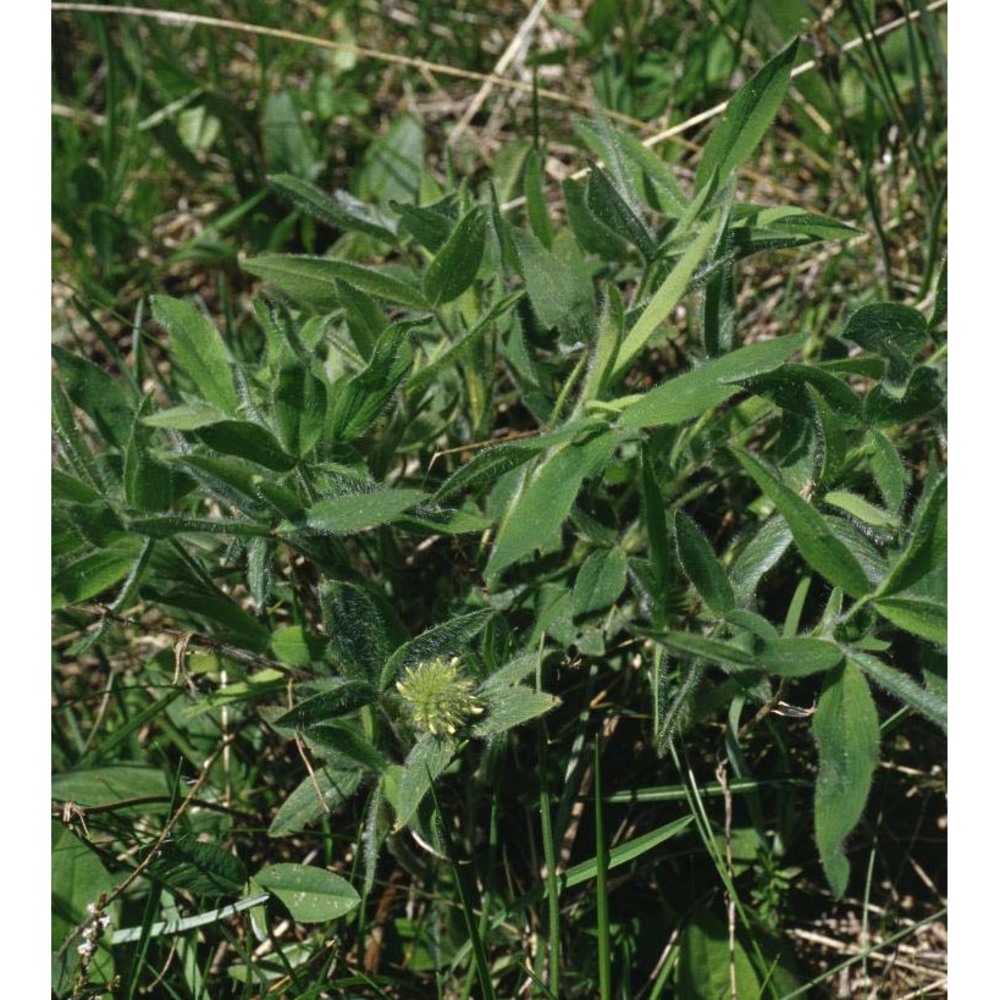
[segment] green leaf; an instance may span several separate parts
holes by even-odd
[[[152,402],[146,399],[140,408],[133,423],[132,433],[125,451],[123,467],[123,485],[127,504],[137,511],[160,511],[168,509],[172,500],[170,470],[152,457],[148,447],[150,433],[140,420]]]
[[[870,459],[871,469],[877,485],[889,510],[898,516],[905,499],[909,481],[907,470],[890,440],[882,432],[872,430],[867,432],[865,441],[871,450]]]
[[[350,441],[364,434],[383,412],[412,364],[413,349],[410,343],[412,330],[425,321],[420,320],[394,323],[383,331],[373,349],[368,365],[344,384],[340,382],[334,387],[329,411],[330,435],[336,439]]]
[[[124,578],[132,568],[140,554],[142,546],[141,539],[123,540],[113,547],[90,553],[62,567],[54,574],[52,586],[53,609],[88,600],[102,593]]]
[[[276,837],[304,830],[307,826],[351,797],[361,783],[363,773],[352,761],[350,769],[327,766],[316,771],[314,775],[307,775],[284,802],[274,818],[268,831],[269,836]]]
[[[723,615],[736,604],[732,587],[710,544],[701,531],[689,517],[681,511],[677,511],[675,523],[679,558],[684,571],[709,608],[719,615]]]
[[[275,895],[286,907],[294,920],[303,923],[322,923],[339,918],[350,912],[360,904],[360,898],[349,882],[336,874],[314,866],[286,863],[281,863],[263,867],[254,877],[256,884]]]
[[[108,375],[89,360],[74,354],[57,345],[53,345],[52,351],[62,386],[70,400],[91,418],[106,441],[123,450],[131,437],[135,408],[130,402],[122,384]],[[72,425],[72,416],[67,422]]]
[[[248,538],[269,536],[271,532],[269,525],[231,519],[213,518],[201,518],[167,514],[163,515],[131,519],[128,523],[129,531],[152,538],[168,538],[178,534],[195,533],[222,534],[231,536]]]
[[[880,509],[856,494],[846,491],[835,490],[823,494],[823,503],[839,508],[857,520],[874,527],[881,528],[893,528],[897,526],[897,520],[886,511]]]
[[[744,934],[738,934],[731,952],[727,929],[723,921],[708,910],[698,909],[683,932],[679,944],[677,983],[680,996],[688,1000],[719,1000],[733,996],[744,998],[766,996],[745,945]]]
[[[363,492],[354,492],[318,501],[306,512],[306,525],[310,530],[326,534],[343,535],[357,533],[396,520],[406,511],[428,499],[427,495],[418,490],[404,488],[394,489],[382,486]],[[282,524],[278,530],[286,532],[300,530],[298,525]]]
[[[333,751],[340,758],[348,758],[358,762],[361,766],[377,774],[385,771],[388,765],[384,758],[368,739],[348,724],[342,723],[330,722],[307,727],[303,732],[308,741],[321,749]]]
[[[877,427],[899,426],[931,413],[943,402],[945,395],[938,373],[932,368],[923,365],[916,368],[906,384],[905,389],[901,397],[889,392],[881,382],[870,390],[865,400],[864,409],[865,420],[871,425]]]
[[[391,649],[399,640],[393,632],[394,623],[391,619],[391,611],[377,593],[357,584],[335,580],[321,582],[319,589],[324,628],[329,639],[331,653],[345,675],[363,678],[375,684]]]
[[[106,870],[96,851],[61,823],[53,820],[51,826],[51,938],[53,995],[70,996],[80,959],[77,948],[83,941],[66,942],[70,934],[90,917],[89,906],[95,906],[102,894],[111,893],[116,883]],[[90,973],[109,983],[114,977],[114,960],[106,940],[101,940],[93,956]],[[117,902],[109,908],[108,915],[116,923],[120,906]]]
[[[590,341],[593,332],[595,307],[593,285],[587,268],[578,250],[575,255],[568,249],[569,243],[556,241],[553,250],[548,250],[531,233],[514,227],[507,227],[515,250],[519,274],[523,278],[531,305],[540,325],[546,329],[557,328],[567,343],[579,340]]]
[[[473,727],[473,732],[477,737],[488,738],[498,735],[548,712],[560,704],[560,699],[545,692],[536,691],[524,685],[514,685],[478,692],[487,707],[487,715]]]
[[[750,602],[762,577],[777,563],[788,548],[792,540],[791,532],[785,519],[776,513],[761,526],[733,562],[730,572],[730,579],[738,602],[742,604]]]
[[[668,648],[687,656],[707,659],[724,666],[751,667],[755,665],[755,655],[745,649],[727,642],[709,638],[693,633],[674,631],[654,632],[655,639]]]
[[[200,400],[177,406],[143,417],[143,423],[150,427],[158,427],[181,431],[193,431],[205,426],[217,423],[226,419],[226,414],[216,407]]]
[[[795,636],[775,639],[764,643],[758,655],[761,663],[768,672],[784,677],[800,677],[833,669],[843,660],[843,653],[836,644],[823,639]]]
[[[401,227],[410,233],[419,244],[434,252],[438,251],[446,242],[453,228],[458,197],[450,196],[435,205],[425,207],[393,201],[389,204],[401,217]]]
[[[873,604],[880,614],[897,626],[913,634],[937,643],[943,644],[947,642],[947,606],[932,599],[901,594],[893,597],[876,598]]]
[[[344,191],[336,191],[332,198],[312,183],[289,174],[276,174],[268,177],[268,184],[282,196],[312,217],[336,229],[360,231],[391,245],[398,245],[394,221],[376,208],[360,201]]]
[[[494,578],[506,568],[536,549],[545,549],[559,543],[561,525],[568,516],[584,479],[601,469],[611,457],[615,444],[614,434],[604,431],[595,434],[588,439],[558,446],[522,474],[520,485],[508,506],[497,533],[497,537],[485,571],[486,578]]]
[[[580,616],[609,608],[618,598],[624,589],[627,581],[627,558],[623,549],[617,548],[603,549],[591,553],[580,567],[573,589],[573,615]]]
[[[627,401],[622,407],[620,426],[627,428],[651,427],[669,424],[678,424],[697,417],[742,391],[739,382],[775,368],[804,343],[805,334],[782,337],[740,348],[670,380],[636,399]]]
[[[273,411],[281,445],[289,454],[301,457],[307,454],[320,438],[326,418],[327,398],[327,385],[301,364],[295,363],[284,366],[280,372],[272,397]]]
[[[281,472],[290,471],[295,465],[295,459],[285,452],[271,432],[258,424],[247,420],[221,420],[201,427],[193,432],[206,444],[215,451],[251,461],[272,470]]]
[[[171,838],[157,848],[155,859],[147,866],[149,874],[172,888],[186,890],[199,895],[218,896],[239,894],[247,881],[248,874],[242,862],[231,853],[215,843],[198,842],[191,834],[175,838]]]
[[[302,729],[330,721],[338,716],[348,714],[359,708],[372,703],[376,697],[376,692],[370,684],[359,680],[349,680],[338,684],[332,689],[310,697],[279,717],[274,723],[276,727]]]
[[[776,506],[789,525],[796,545],[803,558],[814,570],[853,597],[860,598],[869,592],[869,584],[866,574],[855,556],[837,536],[818,511],[795,492],[785,485],[757,459],[745,451],[733,448],[732,452],[749,476],[754,479],[760,489]]]
[[[597,218],[618,235],[634,245],[648,262],[656,257],[658,250],[655,240],[645,223],[619,191],[605,171],[595,164],[591,168],[587,183],[586,204]]]
[[[447,738],[424,734],[416,742],[407,757],[398,782],[397,798],[394,804],[396,816],[394,830],[398,831],[411,821],[432,783],[450,763],[456,749],[455,743]]]
[[[404,668],[438,657],[449,658],[456,655],[461,656],[472,639],[484,629],[494,613],[493,608],[485,608],[451,619],[426,630],[419,635],[398,647],[386,663],[381,673],[380,688],[383,689],[396,679]]]
[[[130,765],[108,765],[101,767],[75,770],[54,775],[51,781],[51,796],[56,801],[77,803],[80,807],[101,807],[140,798],[163,797],[163,810],[169,809],[169,785],[163,771],[159,768]],[[145,803],[140,808],[147,810],[156,810],[155,804]]]
[[[476,205],[463,217],[425,271],[423,289],[426,299],[435,307],[458,298],[473,283],[480,264],[485,246],[486,228],[486,212],[481,206]]]
[[[551,248],[553,240],[553,226],[549,216],[544,191],[542,165],[541,159],[536,149],[532,148],[526,156],[524,170],[523,185],[529,223],[534,234],[546,248]]]
[[[291,297],[322,312],[333,311],[339,304],[335,282],[340,280],[372,296],[397,304],[423,310],[428,309],[428,303],[418,288],[383,271],[331,258],[276,254],[255,257],[241,263],[244,270],[271,283]]]
[[[171,356],[182,365],[204,399],[227,414],[236,414],[239,404],[225,347],[221,337],[214,325],[190,302],[159,295],[151,297],[153,317],[167,332],[171,339]]]
[[[879,745],[879,724],[878,715],[864,673],[852,662],[847,662],[826,675],[812,724],[818,752],[819,766],[814,805],[816,838],[822,864],[834,896],[839,899],[845,894],[851,868],[843,850],[843,842],[856,826],[863,812],[878,761]]]
[[[897,303],[874,303],[861,307],[850,316],[841,335],[867,350],[890,359],[897,358],[911,362],[927,341],[928,335],[926,320],[916,308]]]
[[[884,598],[910,588],[916,584],[929,573],[943,565],[947,555],[947,479],[943,476],[934,483],[928,497],[922,501],[918,509],[918,520],[906,548],[876,592],[877,597]]]
[[[730,174],[747,161],[769,127],[782,101],[788,85],[798,46],[797,36],[776,56],[766,64],[731,98],[721,119],[715,127],[703,151],[695,177],[695,190],[701,189],[715,171],[724,183]]]
[[[870,654],[855,650],[846,650],[846,656],[876,684],[891,694],[908,707],[921,714],[938,726],[943,732],[947,732],[947,705],[944,697],[920,685],[909,676],[883,662]]]
[[[282,663],[297,667],[307,667],[313,662],[321,659],[327,642],[326,638],[307,632],[301,624],[276,627],[272,633],[270,647],[274,657]]]
[[[700,230],[643,310],[622,343],[610,381],[615,381],[624,373],[634,358],[645,346],[662,322],[666,321],[684,294],[696,269],[716,243],[723,220],[722,212],[716,212],[702,224]]]

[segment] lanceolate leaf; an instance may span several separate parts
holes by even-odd
[[[305,523],[313,531],[338,535],[349,534],[369,529],[396,519],[404,512],[427,498],[421,491],[410,489],[391,489],[382,487],[365,492],[346,493],[340,496],[319,501],[308,510]],[[295,526],[283,525],[283,531]]]
[[[904,704],[923,715],[940,727],[943,732],[947,730],[947,706],[944,698],[919,684],[907,675],[885,663],[873,655],[855,650],[847,650],[847,657],[869,676],[871,680],[898,699]]]
[[[869,583],[863,568],[845,544],[837,537],[818,511],[794,491],[785,485],[757,459],[745,451],[733,449],[733,454],[762,491],[776,506],[789,525],[796,545],[806,562],[815,570],[856,599],[863,596],[869,591]]]
[[[235,414],[238,407],[238,400],[224,344],[215,326],[190,302],[162,296],[152,296],[153,318],[166,329],[171,339],[172,356],[179,361],[194,383],[204,399],[228,414]]]
[[[414,745],[407,758],[399,781],[396,808],[395,830],[401,830],[412,818],[432,783],[451,761],[456,749],[454,742],[448,739],[426,734]]]
[[[819,766],[815,797],[815,824],[817,844],[825,873],[835,896],[841,898],[847,887],[851,867],[843,850],[843,842],[860,820],[870,789],[879,751],[879,725],[877,712],[865,677],[854,663],[848,662],[827,675],[818,703],[812,726],[818,750]]]
[[[308,181],[296,177],[290,174],[279,174],[268,177],[269,185],[290,201],[312,217],[334,228],[348,230],[358,230],[392,245],[398,244],[394,222],[373,206],[366,205],[343,192],[337,192],[333,198]]]
[[[289,255],[268,255],[247,260],[242,265],[243,269],[273,284],[291,297],[321,311],[332,311],[339,303],[334,281],[341,280],[368,294],[387,301],[418,309],[426,309],[428,304],[420,290],[384,271],[330,258]]]
[[[643,348],[657,329],[669,316],[684,294],[695,271],[717,239],[722,219],[721,213],[717,212],[704,222],[699,232],[658,289],[626,336],[620,348],[611,381],[624,374],[632,360]]]
[[[760,662],[767,671],[785,677],[798,677],[829,670],[838,665],[843,660],[843,653],[837,645],[829,641],[816,638],[795,636],[777,639],[764,643],[759,654]]]
[[[310,824],[349,798],[357,790],[364,773],[354,762],[350,762],[350,769],[328,766],[306,775],[285,801],[274,818],[268,831],[269,836],[276,837],[303,830]]]
[[[634,428],[678,424],[697,417],[742,391],[741,380],[749,379],[775,368],[804,343],[804,335],[792,335],[743,347],[706,363],[659,386],[635,400],[630,400],[623,406],[620,421],[621,427]]]
[[[708,607],[717,614],[722,615],[735,605],[735,600],[731,584],[709,543],[701,531],[687,515],[679,511],[676,517],[676,531],[679,556],[684,572],[701,595]]]
[[[610,459],[615,443],[614,434],[604,430],[584,441],[560,446],[527,471],[503,518],[486,570],[486,577],[495,577],[514,562],[538,549],[544,549],[558,542],[561,525],[568,516],[580,487],[585,479],[602,467]]]
[[[918,511],[919,519],[907,548],[877,591],[879,598],[894,594],[911,587],[927,574],[942,565],[946,557],[947,549],[947,482],[942,476],[934,485],[930,495],[920,506]]]
[[[781,103],[788,85],[798,46],[797,37],[790,44],[755,74],[729,101],[725,112],[713,131],[705,147],[695,178],[695,190],[701,189],[715,169],[724,182],[733,171],[747,161],[769,127]]]
[[[454,300],[472,284],[480,264],[485,246],[486,226],[486,215],[482,206],[475,206],[460,221],[426,270],[423,283],[424,293],[430,303],[435,306]]]
[[[895,596],[877,599],[873,602],[876,609],[887,619],[903,629],[928,640],[943,644],[947,642],[947,609],[945,605],[932,599],[901,594]]]

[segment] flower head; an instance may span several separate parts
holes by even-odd
[[[459,657],[448,660],[440,656],[405,669],[405,678],[397,682],[396,687],[406,704],[415,728],[436,735],[454,735],[458,728],[468,722],[470,717],[481,714],[484,710],[483,703],[473,694],[474,680],[461,674]]]

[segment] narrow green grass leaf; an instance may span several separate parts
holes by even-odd
[[[227,414],[234,415],[239,405],[225,346],[217,329],[191,302],[158,295],[151,298],[153,319],[170,335],[172,355],[183,367],[204,399]]]
[[[614,381],[624,374],[634,358],[645,346],[660,325],[665,322],[684,294],[695,271],[717,239],[722,220],[721,212],[716,212],[702,224],[700,230],[646,306],[623,340],[610,382]]]
[[[850,870],[843,848],[843,842],[856,826],[864,810],[879,755],[879,725],[878,716],[865,675],[853,662],[847,662],[826,676],[812,724],[819,760],[814,811],[817,843],[823,868],[835,897],[840,899],[846,891]]]
[[[742,391],[741,380],[751,379],[778,366],[804,343],[804,335],[791,335],[742,347],[674,378],[626,404],[622,409],[619,423],[624,429],[678,424],[697,417]]]
[[[743,450],[733,448],[732,453],[761,490],[777,507],[789,525],[795,543],[805,561],[817,572],[855,598],[863,597],[871,589],[866,574],[857,559],[842,541],[838,538],[819,512],[794,491],[785,485],[756,458]]]
[[[597,916],[597,935],[599,982],[599,995],[602,1000],[611,1000],[611,938],[608,884],[609,858],[604,829],[604,811],[600,743],[599,739],[594,742],[594,815],[595,837],[595,892]]]
[[[246,271],[273,284],[292,298],[323,312],[333,311],[340,303],[336,290],[336,281],[343,281],[363,292],[386,301],[425,311],[429,306],[420,289],[383,271],[332,258],[274,254],[255,257],[243,262],[241,266]]]
[[[760,69],[730,100],[722,117],[715,127],[703,151],[695,177],[695,190],[701,189],[714,171],[724,181],[748,160],[769,127],[782,101],[789,82],[798,47],[797,36],[783,50]]]
[[[115,930],[111,935],[111,944],[116,945],[138,942],[144,935],[149,938],[183,934],[192,929],[217,923],[265,903],[270,897],[266,894],[253,894],[230,905],[181,919],[168,921],[158,921],[148,928],[134,927]]]
[[[735,597],[731,584],[705,535],[685,513],[679,510],[676,514],[675,527],[680,561],[685,573],[710,609],[720,616],[735,606]]]
[[[295,921],[303,923],[323,923],[343,916],[359,906],[360,898],[348,881],[333,873],[317,867],[302,864],[280,863],[263,867],[254,876],[255,883],[281,900]]]
[[[435,307],[458,298],[474,281],[484,252],[486,235],[486,213],[482,206],[476,205],[460,221],[425,271],[423,283],[424,296]]]

